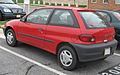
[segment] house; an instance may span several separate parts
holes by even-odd
[[[71,4],[75,4],[74,3],[77,5],[88,5],[88,0],[44,0],[42,1],[50,3],[54,3],[58,4],[56,3],[63,4],[69,4],[67,5]]]
[[[120,0],[88,0],[88,8],[94,9],[98,9],[109,10],[114,10],[120,8]]]

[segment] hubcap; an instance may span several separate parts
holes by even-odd
[[[7,38],[6,38],[8,43],[11,44],[12,44],[14,40],[14,36],[13,36],[12,32],[8,32],[7,34]]]
[[[70,51],[66,50],[63,50],[60,55],[60,59],[61,63],[65,66],[70,66],[72,64],[73,60],[72,53],[71,55]]]

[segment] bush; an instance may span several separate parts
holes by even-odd
[[[63,4],[57,4],[57,6],[61,6]]]
[[[40,4],[43,4],[43,1],[40,1]]]
[[[69,5],[72,7],[76,7],[77,6],[73,4]]]
[[[86,5],[78,5],[78,7],[84,8],[88,6]]]
[[[24,0],[18,0],[18,3],[24,3]]]
[[[64,4],[64,6],[68,6],[68,4]]]
[[[50,4],[46,2],[45,5],[49,5]]]
[[[38,0],[35,0],[35,4],[38,4]]]
[[[51,3],[51,6],[55,6],[55,3]]]

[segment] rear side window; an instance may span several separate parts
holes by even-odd
[[[110,27],[110,26],[104,18],[95,12],[79,12],[79,13],[83,19],[87,28],[105,28]]]
[[[56,10],[52,16],[50,22],[50,24],[54,25],[58,26],[56,25],[60,26],[64,26],[67,27],[65,26],[69,27],[73,27],[74,26],[74,22],[71,12],[68,10]]]

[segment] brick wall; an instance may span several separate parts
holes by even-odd
[[[94,9],[98,9],[109,10],[114,10],[120,8],[120,4],[115,4],[115,0],[109,0],[109,3],[108,4],[104,4],[103,1],[104,0],[97,0],[97,3],[91,3],[91,0],[89,0],[88,3],[88,8]]]

